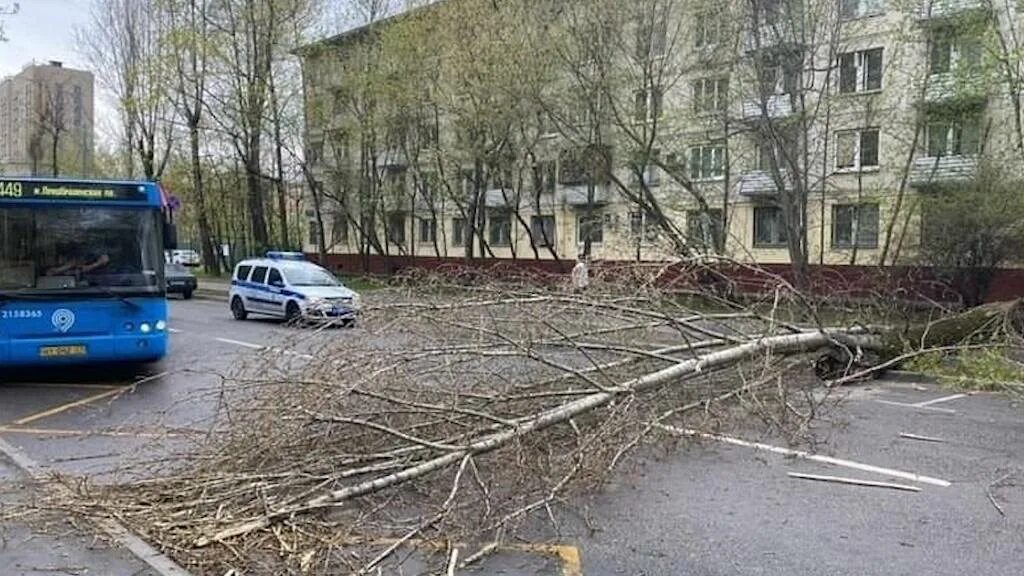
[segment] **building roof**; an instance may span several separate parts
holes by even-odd
[[[299,55],[310,52],[314,48],[327,45],[338,45],[343,44],[354,38],[364,35],[375,27],[419,14],[436,7],[448,0],[426,0],[427,4],[409,8],[402,8],[375,21],[352,27],[334,35],[323,38],[297,48],[294,52]]]

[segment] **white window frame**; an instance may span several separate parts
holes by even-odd
[[[533,246],[539,248],[545,248],[557,246],[557,217],[553,214],[535,214],[531,216],[530,225]],[[551,222],[550,232],[547,236],[546,243],[544,237],[544,228],[548,228],[544,224],[545,220]]]
[[[843,173],[848,172],[871,171],[875,171],[880,168],[881,160],[881,129],[874,127],[848,130],[837,130],[834,137],[835,155],[834,165],[835,171]],[[876,164],[866,166],[862,165],[862,152],[865,133],[875,132],[878,136],[878,141],[876,144]],[[853,155],[853,163],[848,166],[841,166],[840,161],[841,157],[839,153],[841,149],[840,144],[840,137],[853,134],[855,137]]]
[[[659,87],[652,88],[645,88],[634,92],[634,120],[639,123],[649,123],[659,119],[664,115],[664,101],[665,93],[663,88]],[[642,119],[640,113],[641,97],[643,100],[643,110]]]
[[[687,168],[688,174],[691,180],[696,182],[707,181],[719,181],[724,179],[725,175],[725,147],[724,143],[717,143],[713,142],[696,145],[690,147]],[[704,165],[703,160],[705,152],[711,153],[711,169],[710,173],[704,173]],[[701,159],[699,164],[700,168],[700,173],[695,175],[692,169],[694,165],[692,159],[696,151]],[[718,157],[718,162],[715,161],[716,152]]]
[[[696,13],[694,30],[695,32],[695,40],[694,44],[697,49],[711,49],[717,46],[721,40],[723,29],[721,21],[721,15],[713,9],[704,9]],[[707,33],[712,30],[712,35]],[[711,38],[709,42],[709,35]]]
[[[728,105],[728,94],[729,78],[725,76],[698,78],[693,84],[694,111],[698,114],[710,114],[725,111]],[[710,102],[710,106],[706,105]]]
[[[593,226],[593,224],[587,224],[588,217],[591,222],[596,222],[599,227],[600,233],[600,237],[595,240],[592,233],[588,234],[590,237],[591,245],[598,245],[603,244],[606,230],[606,225],[609,219],[608,215],[596,212],[589,216],[585,214],[581,214],[577,216],[577,229],[576,236],[578,245],[583,246],[586,240],[583,235],[585,226]]]
[[[838,90],[840,94],[871,93],[880,92],[884,87],[884,66],[885,52],[883,47],[875,47],[873,48],[840,54],[839,61]],[[881,52],[882,56],[880,60],[880,68],[878,72],[879,78],[879,88],[867,88],[869,75],[868,64],[868,54],[877,50]],[[855,71],[855,84],[853,91],[844,91],[842,83],[844,57],[852,54],[853,58]]]
[[[926,121],[925,132],[925,156],[929,158],[956,156],[975,156],[979,154],[982,147],[983,136],[982,131],[983,120],[980,112],[958,118],[941,121]],[[962,149],[964,128],[968,124],[964,121],[967,117],[971,119],[977,132],[977,144],[976,149],[965,153]],[[945,137],[946,144],[945,149],[941,155],[937,156],[932,153],[931,146],[932,126],[942,125],[946,132]],[[954,145],[959,130],[961,150],[955,152]]]
[[[841,20],[851,20],[885,14],[887,7],[887,0],[837,0],[840,2],[839,15]],[[857,2],[856,10],[852,13],[844,13],[843,7],[849,2]]]
[[[880,205],[876,202],[850,202],[834,204],[832,210],[832,250],[873,249],[878,249],[880,225]],[[851,221],[851,241],[847,243],[841,243],[837,241],[838,231],[838,212],[842,209],[853,208],[853,217]],[[862,240],[861,236],[864,229],[861,225],[862,217],[862,211],[868,207],[874,207],[874,220],[875,236],[872,242],[866,242]]]

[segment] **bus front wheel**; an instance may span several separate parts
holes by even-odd
[[[236,297],[232,299],[231,305],[231,309],[233,316],[236,320],[245,320],[248,315],[243,302],[240,297]]]

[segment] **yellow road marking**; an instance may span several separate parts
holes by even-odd
[[[82,399],[66,403],[20,419],[8,424],[15,426],[20,426],[62,413],[77,407],[83,406],[103,399],[117,395],[131,388],[131,386],[125,386],[107,390],[101,393],[92,395]]]
[[[560,560],[562,567],[562,576],[583,576],[581,557],[578,547],[565,545],[522,544],[505,547],[505,549],[552,556]]]

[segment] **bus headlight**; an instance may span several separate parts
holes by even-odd
[[[139,329],[143,334],[147,334],[151,332],[152,328],[150,324],[145,322],[139,324]]]
[[[160,320],[155,323],[155,328],[156,330],[161,332],[165,330],[167,326],[166,327],[166,322],[162,320]]]

